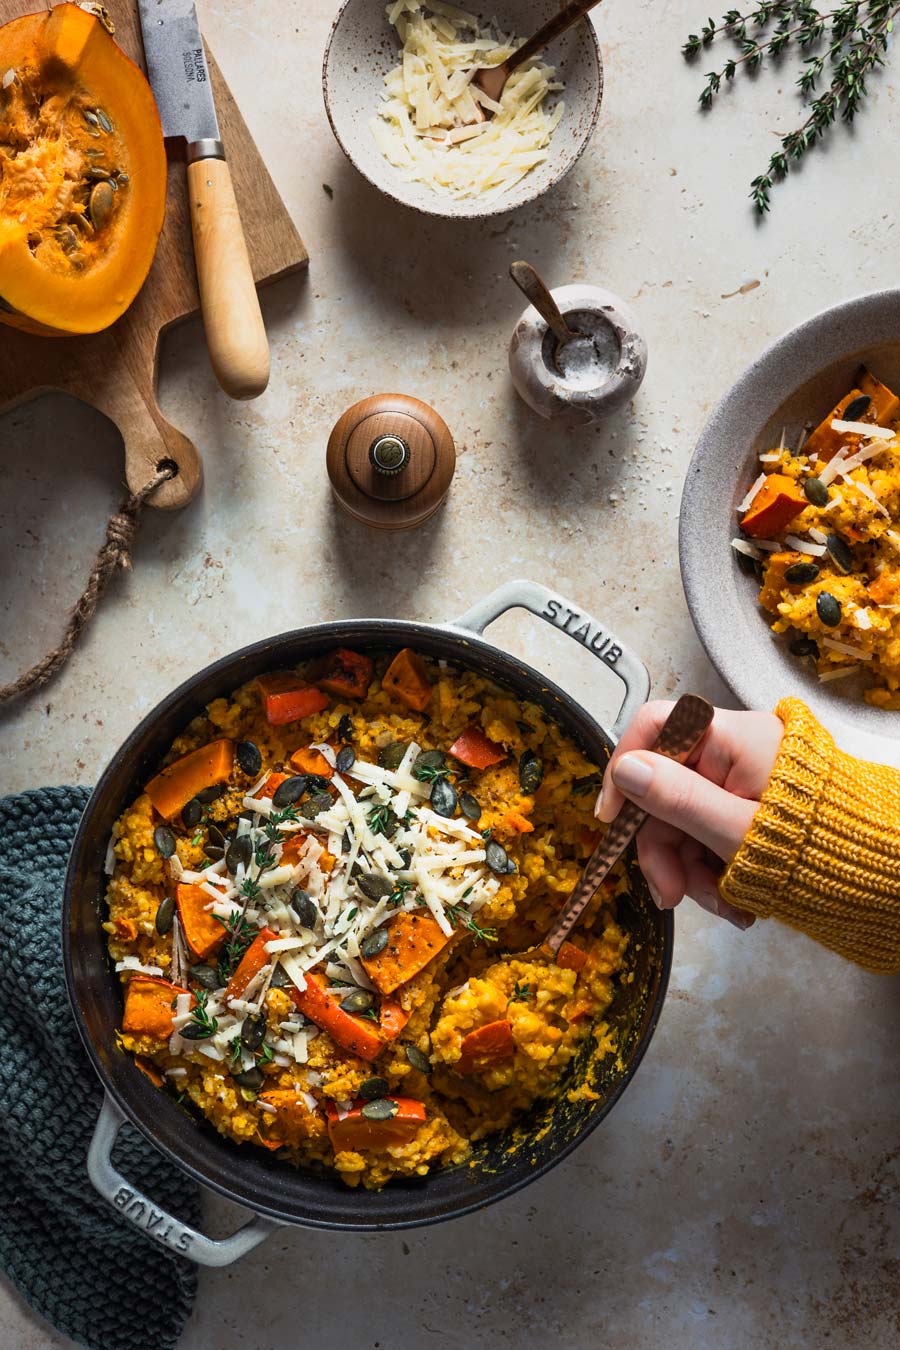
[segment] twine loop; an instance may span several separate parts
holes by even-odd
[[[154,474],[137,492],[129,493],[107,522],[106,534],[83,591],[71,612],[61,643],[15,680],[0,687],[0,705],[21,694],[41,687],[67,662],[79,638],[95,612],[97,604],[109,581],[119,569],[132,570],[131,553],[143,507],[149,497],[165,482],[176,476],[178,470],[174,462],[162,461]]]

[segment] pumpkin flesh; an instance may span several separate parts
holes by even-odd
[[[0,26],[0,320],[31,332],[51,335],[96,332],[112,324],[133,300],[149,271],[164,217],[167,169],[162,131],[152,92],[142,72],[124,54],[95,16],[69,3]]]

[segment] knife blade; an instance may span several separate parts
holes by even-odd
[[[209,70],[195,5],[189,0],[137,0],[147,69],[166,138],[185,141],[190,212],[200,301],[211,364],[221,386],[232,398],[252,399],[264,391],[269,377],[269,349],[246,243],[219,128]]]
[[[166,138],[183,137],[189,145],[203,141],[221,141],[205,52],[195,7],[191,0],[138,0],[148,78],[153,88]]]

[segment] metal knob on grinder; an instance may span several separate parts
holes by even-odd
[[[399,394],[384,394],[363,399],[348,409],[335,424],[328,441],[326,465],[335,496],[340,506],[356,519],[377,529],[409,529],[426,521],[443,504],[455,470],[455,450],[452,435],[441,417],[428,405],[413,397]]]

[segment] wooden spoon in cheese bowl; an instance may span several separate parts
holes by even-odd
[[[549,20],[511,56],[498,65],[480,67],[474,74],[473,81],[489,99],[499,104],[504,88],[511,73],[523,64],[541,52],[598,4],[601,0],[569,0],[557,14]],[[489,117],[499,110],[485,107],[485,117]]]

